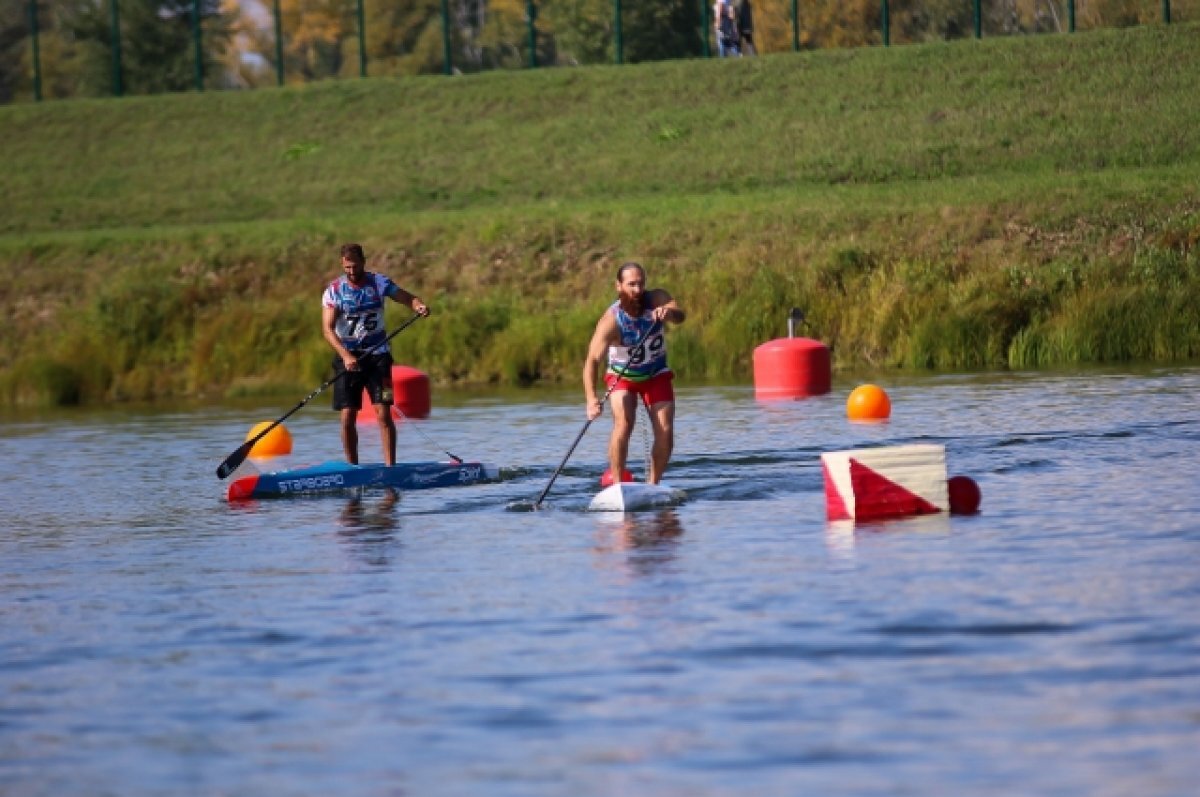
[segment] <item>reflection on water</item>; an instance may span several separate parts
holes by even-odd
[[[338,517],[338,536],[357,560],[372,567],[387,567],[391,562],[391,555],[398,544],[396,533],[400,528],[399,513],[397,509],[401,495],[397,490],[388,487],[381,490],[357,490],[345,500]]]
[[[826,522],[824,536],[826,549],[833,563],[851,565],[855,562],[856,547],[864,535],[883,534],[948,534],[952,531],[952,517],[947,513],[935,514],[871,521],[840,520]],[[968,518],[956,517],[953,522],[966,523]]]
[[[382,490],[357,490],[348,498],[339,515],[339,525],[343,529],[340,533],[344,536],[355,536],[362,532],[391,531],[399,527],[399,518],[395,509],[400,500],[400,492],[388,486]]]
[[[625,553],[624,560],[631,574],[639,576],[650,575],[674,559],[684,533],[683,524],[675,508],[653,512],[623,513],[596,513],[597,518],[594,550],[598,553],[608,554]]]

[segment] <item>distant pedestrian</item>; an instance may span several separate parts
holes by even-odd
[[[741,0],[737,15],[737,28],[739,36],[739,45],[740,53],[744,55],[758,55],[753,39],[753,20],[751,4],[751,0]]]
[[[740,47],[737,23],[736,9],[729,0],[719,0],[716,6],[717,16],[715,23],[719,53],[720,57],[732,57],[740,55]]]

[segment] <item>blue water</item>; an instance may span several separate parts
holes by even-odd
[[[1195,795],[1200,777],[1200,404],[1200,368],[1129,371],[880,378],[894,401],[890,423],[866,426],[845,421],[846,380],[827,397],[778,405],[757,405],[749,387],[680,389],[677,452],[667,480],[689,492],[690,501],[674,510],[615,516],[584,513],[601,468],[609,422],[596,421],[539,513],[505,509],[538,496],[584,420],[577,391],[435,398],[434,417],[401,433],[402,459],[439,459],[442,450],[506,466],[503,483],[457,489],[228,504],[213,471],[255,422],[275,418],[288,406],[92,411],[6,418],[0,426],[0,477],[5,485],[0,543],[0,795],[802,795]],[[819,452],[909,442],[945,443],[951,472],[971,475],[983,490],[981,514],[861,525],[825,523]],[[313,406],[290,420],[297,464],[340,457],[334,414]],[[631,457],[639,472],[645,443],[637,430]],[[377,438],[364,430],[363,453],[376,458]]]

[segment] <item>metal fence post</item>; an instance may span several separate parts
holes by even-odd
[[[445,75],[452,75],[451,47],[450,26],[448,0],[442,0],[441,5],[441,15],[443,39],[443,71]]]
[[[536,50],[536,24],[537,8],[534,0],[526,0],[526,12],[528,29],[529,47],[529,58],[530,68],[537,68],[538,64]]]
[[[202,41],[200,0],[193,0],[191,14],[193,31],[195,87],[198,92],[202,92],[204,87],[204,75]]]
[[[705,59],[711,57],[710,36],[710,32],[711,20],[709,16],[709,5],[707,0],[699,0],[701,7],[701,13],[702,25],[701,32],[702,54]]]
[[[621,0],[614,0],[614,51],[615,63],[619,65],[623,63],[623,42],[622,25]]]
[[[794,53],[800,50],[799,32],[799,0],[792,0],[791,4],[792,26],[792,49]]]
[[[1068,0],[1068,29],[1070,33],[1074,33],[1076,30],[1076,11],[1075,0]]]
[[[881,5],[881,22],[883,43],[885,47],[890,45],[890,12],[888,0],[882,0]]]
[[[357,0],[357,19],[358,33],[359,55],[359,77],[367,77],[367,64],[365,34],[365,27],[364,4],[363,0]]]
[[[274,0],[274,17],[277,86],[284,86],[284,72],[283,41],[281,15],[280,0]]]
[[[111,6],[111,13],[110,22],[112,74],[112,88],[114,96],[119,97],[123,95],[123,88],[121,54],[121,38],[118,0],[110,0]]]
[[[982,17],[981,0],[974,0],[974,35],[977,40],[982,38]]]
[[[1170,0],[1162,0],[1162,6],[1163,20],[1165,24],[1171,24],[1171,9]]]
[[[37,0],[29,0],[29,6],[33,75],[33,83],[34,99],[38,102],[42,101],[42,87],[40,57],[39,36]]]

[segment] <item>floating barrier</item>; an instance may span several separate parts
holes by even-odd
[[[756,347],[753,353],[753,364],[756,399],[760,401],[788,400],[826,394],[831,390],[831,356],[827,346],[816,339],[794,337],[795,323],[803,320],[803,312],[793,307],[788,320],[788,337],[771,340]]]
[[[950,508],[944,446],[936,444],[909,445],[831,452],[821,454],[828,520],[876,520],[948,512]]]

